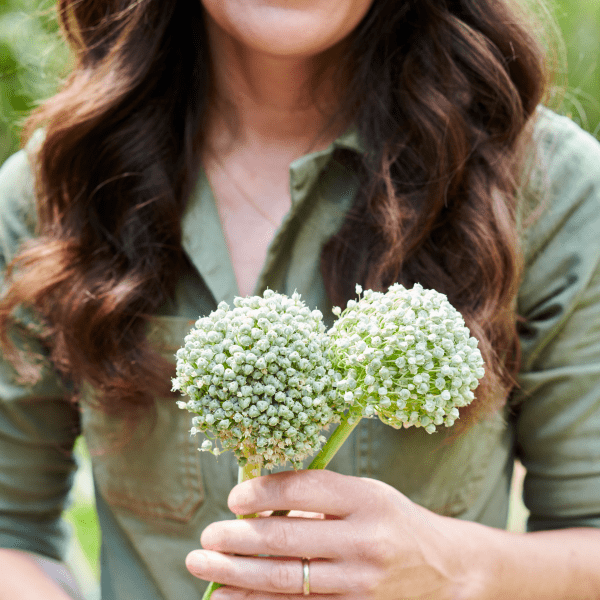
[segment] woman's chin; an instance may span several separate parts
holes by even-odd
[[[279,57],[300,58],[318,55],[333,47],[352,33],[369,9],[374,0],[320,0],[288,2],[270,2],[262,0],[252,0],[241,2],[237,0],[201,0],[209,19],[209,25],[216,26],[235,42],[246,49]]]

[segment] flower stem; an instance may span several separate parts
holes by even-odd
[[[221,587],[223,587],[223,584],[215,583],[216,582],[211,582],[205,591],[204,596],[203,594],[202,600],[209,600],[211,597],[213,592]]]
[[[343,418],[335,430],[334,430],[326,443],[307,468],[311,470],[318,469],[325,469],[334,456],[358,424],[361,418],[360,412],[354,411],[349,411]]]
[[[238,472],[238,484],[256,477],[260,476],[260,468],[254,464],[247,462],[245,466],[240,466]],[[213,592],[223,586],[222,584],[211,582],[205,591],[202,600],[209,600],[211,597]],[[236,518],[241,519],[255,518],[257,514],[252,514],[248,515],[237,515]]]
[[[255,464],[247,462],[245,466],[240,466],[238,472],[238,484],[249,480],[259,476],[260,474],[260,468]],[[242,519],[254,518],[258,515],[254,514],[248,515],[236,515],[238,516],[235,518]]]
[[[338,426],[333,432],[326,443],[307,468],[308,470],[325,469],[336,453],[358,424],[361,418],[361,412],[350,410],[344,417]],[[287,516],[290,510],[280,510],[272,512],[271,516]]]

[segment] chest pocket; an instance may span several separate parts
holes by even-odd
[[[174,398],[156,398],[156,411],[150,411],[147,417],[138,417],[135,421],[106,415],[86,402],[82,402],[82,427],[90,451],[95,480],[101,494],[111,506],[123,508],[147,519],[163,519],[184,523],[190,520],[204,499],[204,492],[197,439],[190,435],[191,419],[189,413],[178,408]],[[174,360],[173,356],[192,324],[187,318],[173,317],[156,317],[150,336],[165,356]]]
[[[404,491],[413,501],[440,514],[457,517],[468,514],[488,495],[505,467],[510,437],[503,415],[499,413],[478,423],[464,433],[453,438],[451,429],[430,435],[417,428],[399,431],[384,431],[385,436],[395,433],[403,437],[399,460],[387,462],[385,468],[395,485],[402,481]]]
[[[510,433],[502,414],[499,413],[475,425],[460,436],[452,437],[452,430],[443,428],[430,436],[422,429],[413,428],[397,430],[382,423],[377,419],[363,419],[355,431],[330,464],[332,468],[351,475],[376,478],[393,486],[419,505],[446,516],[463,517],[470,515],[487,496],[494,487],[505,468],[509,450]]]

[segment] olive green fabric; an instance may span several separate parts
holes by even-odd
[[[531,512],[530,529],[578,526],[600,526],[600,145],[565,118],[541,108],[537,129],[538,166],[523,194],[523,207],[542,197],[538,218],[524,230],[523,240],[526,268],[516,305],[525,320],[522,332],[523,365],[512,413],[496,414],[455,439],[443,431],[430,436],[421,429],[395,430],[375,420],[363,420],[330,466],[343,473],[381,479],[432,511],[497,527],[505,527],[512,465],[517,454],[528,468],[524,499]],[[199,598],[205,584],[191,577],[183,565],[186,553],[198,546],[201,530],[213,520],[231,517],[226,505],[227,493],[237,481],[237,465],[228,453],[217,458],[196,450],[202,439],[189,437],[190,417],[171,400],[158,399],[154,421],[144,419],[136,426],[97,411],[88,403],[94,392],[90,389],[77,409],[68,402],[69,390],[47,367],[43,379],[32,389],[16,384],[10,367],[0,363],[0,544],[61,559],[67,534],[60,520],[75,466],[70,451],[80,431],[91,449],[102,540],[102,600],[182,600]],[[326,150],[297,159],[290,167],[291,210],[272,241],[255,292],[260,293],[267,287],[289,294],[297,290],[311,307],[319,307],[331,323],[331,310],[319,269],[320,249],[341,224],[356,192],[357,182],[344,157],[349,152],[363,152],[355,133],[349,132]],[[149,334],[165,355],[172,358],[194,320],[214,309],[220,300],[231,301],[238,291],[214,200],[206,177],[202,173],[183,220],[183,244],[191,265],[178,284],[174,298],[156,316]],[[0,228],[1,260],[9,262],[22,241],[34,236],[35,216],[31,177],[24,151],[9,159],[0,173]]]

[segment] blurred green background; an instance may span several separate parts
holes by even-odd
[[[19,147],[19,127],[30,110],[55,90],[60,80],[68,71],[68,53],[57,34],[58,30],[53,11],[54,0],[0,0],[0,164]],[[553,0],[552,9],[564,37],[568,87],[563,92],[563,103],[559,110],[600,139],[600,0]],[[85,595],[90,600],[99,597],[97,589],[99,536],[95,515],[89,462],[84,445],[79,442],[77,450],[82,467],[76,481],[72,504],[67,516],[76,534],[69,558]],[[510,516],[512,529],[521,529],[526,513],[521,504],[518,484],[522,480],[523,470],[518,468]]]
[[[19,131],[20,125],[27,114],[40,100],[52,94],[58,83],[58,78],[65,73],[68,63],[68,52],[58,36],[58,28],[53,9],[54,0],[0,0],[0,163],[19,147]]]

